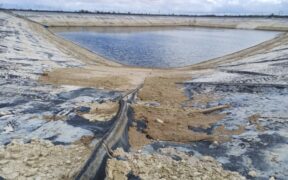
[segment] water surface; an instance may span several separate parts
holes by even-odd
[[[143,27],[139,28],[131,27],[116,27],[102,28],[82,28],[62,29],[56,33],[60,36],[105,57],[117,62],[128,65],[146,67],[157,67],[161,68],[174,67],[179,67],[198,63],[207,60],[223,56],[258,44],[264,41],[271,39],[277,35],[278,32],[249,30],[225,29],[199,28],[186,27],[164,28],[159,28]]]

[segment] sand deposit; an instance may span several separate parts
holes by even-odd
[[[146,127],[138,128],[137,132],[131,127],[131,136],[138,136],[143,137],[138,133],[144,133],[146,138],[155,140],[170,141],[186,143],[196,141],[224,141],[229,139],[229,135],[233,135],[236,131],[230,131],[225,129],[218,129],[214,132],[197,132],[196,129],[209,129],[212,125],[225,118],[225,114],[221,113],[221,110],[229,108],[229,106],[223,106],[216,108],[200,109],[184,106],[190,103],[185,95],[183,87],[177,87],[176,81],[177,82],[186,80],[183,78],[161,77],[153,77],[151,78],[146,78],[144,85],[138,96],[139,101],[133,106],[135,123],[138,124],[144,123]],[[145,145],[147,141],[138,142],[136,138],[131,138],[130,143],[134,146],[138,147],[141,142]],[[201,96],[194,102],[207,101],[207,98],[200,100]],[[156,107],[152,105],[156,103]],[[215,97],[210,99],[211,100],[215,99]],[[223,134],[220,132],[227,132]],[[156,85],[157,89],[154,89]]]

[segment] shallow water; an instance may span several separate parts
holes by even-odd
[[[56,31],[58,35],[64,38],[84,47],[105,57],[120,63],[128,65],[146,67],[158,67],[162,68],[187,66],[235,52],[258,44],[274,37],[280,33],[267,31],[243,30],[200,28],[185,27],[165,28],[159,28],[143,27],[139,28],[131,27],[116,27],[102,28],[80,28],[58,29]]]

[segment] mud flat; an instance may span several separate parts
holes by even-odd
[[[124,179],[135,178],[147,179],[173,176],[187,178],[209,178],[217,172],[217,178],[236,179],[242,178],[255,179],[285,179],[287,175],[287,132],[287,73],[288,35],[284,34],[260,45],[225,57],[192,66],[174,69],[148,69],[125,66],[111,62],[54,35],[38,23],[42,23],[49,26],[70,25],[80,26],[84,23],[91,25],[134,25],[131,19],[140,25],[149,20],[146,25],[159,25],[159,20],[180,25],[191,20],[165,17],[150,18],[146,17],[106,16],[99,18],[95,15],[61,14],[49,13],[43,15],[32,12],[15,12],[27,18],[21,18],[0,11],[0,66],[1,70],[0,111],[1,128],[0,133],[0,161],[2,169],[0,176],[7,179],[41,177],[47,179],[73,178],[85,164],[85,160],[93,161],[95,157],[88,158],[93,149],[114,124],[110,119],[117,111],[116,101],[122,94],[143,84],[143,87],[130,103],[133,110],[128,112],[130,124],[129,133],[130,152],[124,153],[120,150],[108,153],[111,157],[107,165],[107,177],[113,179],[120,176]],[[203,18],[200,25],[218,26],[222,23],[227,27],[232,27],[256,29],[284,30],[288,27],[286,19],[246,19],[244,24],[242,19],[211,19]],[[59,164],[72,170],[57,172],[54,177],[50,177],[49,171],[37,171],[40,166],[52,170]],[[53,153],[43,156],[36,153],[36,158],[27,152],[32,147],[43,150],[43,154],[49,150]],[[26,169],[30,169],[31,173],[22,172],[13,165],[19,163]],[[141,172],[148,164],[152,166],[146,175]],[[57,158],[57,164],[48,164],[53,158]],[[62,150],[64,159],[58,156]],[[123,18],[123,23],[119,21],[119,17]],[[36,167],[30,168],[31,162]],[[29,18],[37,23],[25,19]],[[15,147],[21,151],[14,151]],[[81,157],[78,161],[75,156]]]

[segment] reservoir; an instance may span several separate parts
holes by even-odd
[[[104,57],[122,64],[141,67],[152,67],[161,68],[180,67],[199,63],[208,60],[229,54],[254,46],[277,36],[280,32],[250,30],[228,29],[201,28],[185,27],[119,27],[99,27],[95,28],[58,28],[54,29],[56,34],[96,53]]]

